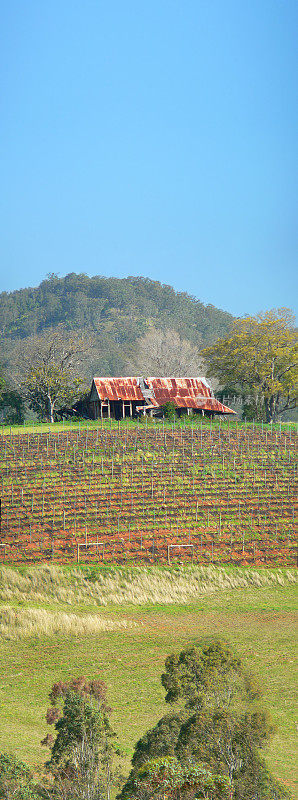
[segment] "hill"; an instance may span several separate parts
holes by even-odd
[[[143,277],[130,277],[122,279],[97,276],[90,278],[84,274],[69,273],[64,279],[52,274],[36,288],[25,288],[9,293],[0,293],[0,327],[2,338],[2,350],[6,355],[6,368],[10,366],[11,354],[16,342],[29,336],[41,333],[50,327],[54,328],[62,323],[69,329],[91,332],[94,338],[93,362],[88,367],[100,374],[119,374],[125,367],[125,363],[138,338],[144,334],[149,325],[177,330],[181,336],[197,346],[206,346],[227,332],[233,319],[231,315],[211,305],[206,305],[185,292],[177,292],[171,287]]]

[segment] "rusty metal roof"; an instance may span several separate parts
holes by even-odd
[[[233,414],[237,413],[231,409],[223,404],[215,398],[210,398],[209,400],[207,397],[202,405],[199,404],[200,400],[195,407],[205,410],[209,410],[216,413]]]
[[[205,378],[171,378],[165,377],[161,378],[153,377],[142,379],[135,377],[95,377],[93,384],[95,386],[98,398],[103,402],[107,400],[114,401],[120,400],[129,401],[140,401],[148,407],[159,407],[170,401],[178,408],[189,408],[213,411],[219,413],[236,413],[215,399],[211,388]],[[141,386],[145,386],[143,395]]]
[[[145,379],[152,389],[153,394],[158,406],[164,405],[167,402],[173,402],[176,407],[181,408],[190,408],[214,411],[220,413],[236,413],[215,399],[211,388],[205,378],[170,378],[166,377],[160,378],[154,377],[150,377]]]
[[[169,401],[173,401],[179,407],[197,407],[197,398],[211,398],[212,394],[211,389],[199,378],[186,378],[150,377],[146,380],[152,389],[159,406]]]
[[[119,400],[134,401],[143,401],[144,399],[138,383],[138,377],[94,377],[94,384],[96,388],[99,399],[103,401],[108,400],[106,399],[115,401]]]

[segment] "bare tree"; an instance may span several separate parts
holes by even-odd
[[[188,341],[181,338],[178,332],[170,329],[166,330],[159,330],[152,327],[139,342],[139,349],[131,365],[138,374],[147,375],[155,375],[161,377],[171,376],[172,377],[197,376],[201,367],[201,362],[197,348]]]

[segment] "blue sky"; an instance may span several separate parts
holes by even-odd
[[[278,306],[295,308],[295,273],[297,246],[297,3],[291,0],[120,0],[53,0],[49,1],[3,2],[0,47],[1,79],[1,194],[0,237],[1,291],[37,285],[49,271],[64,275],[72,271],[115,276],[142,275],[164,282],[238,315]]]

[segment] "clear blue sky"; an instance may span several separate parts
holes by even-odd
[[[296,0],[146,0],[27,0],[2,2],[0,45],[1,77],[1,290],[9,290],[39,283],[49,271],[64,275],[72,271],[117,276],[142,275],[165,282],[238,315],[278,306],[295,307],[295,271],[297,247],[297,36],[298,8]]]

